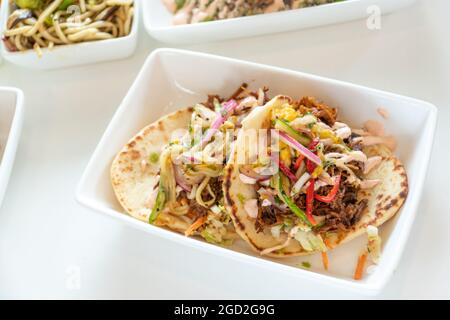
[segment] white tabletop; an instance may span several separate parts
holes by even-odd
[[[140,43],[136,54],[127,60],[49,72],[36,72],[5,64],[0,67],[0,85],[16,86],[24,90],[26,97],[26,113],[23,133],[10,183],[0,213],[0,298],[187,298],[191,299],[220,298],[358,298],[347,293],[331,291],[325,297],[290,286],[289,279],[282,275],[271,275],[247,265],[243,265],[159,239],[83,208],[74,201],[74,189],[100,137],[148,54],[154,49],[164,45],[149,38],[141,26]],[[370,31],[362,21],[290,33],[185,47],[191,49],[299,70],[403,94],[432,102],[439,108],[439,120],[434,150],[420,210],[397,272],[378,298],[450,298],[450,229],[450,199],[446,164],[450,156],[448,145],[450,137],[450,0],[419,0],[414,6],[382,18],[381,30]]]

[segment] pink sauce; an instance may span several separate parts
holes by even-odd
[[[364,123],[364,127],[371,135],[376,136],[384,136],[385,133],[383,124],[377,121],[373,120],[369,120]]]
[[[385,136],[385,132],[384,125],[377,121],[373,120],[369,120],[364,123],[364,128],[368,133],[368,135],[362,137],[362,144],[365,146],[369,146],[373,145],[382,144],[389,148],[391,151],[395,151],[396,147],[397,147],[397,143],[396,139],[392,136]]]
[[[362,145],[367,146],[382,144],[389,148],[391,151],[395,151],[396,147],[397,147],[397,143],[396,139],[392,136],[364,136],[366,137],[362,137]]]

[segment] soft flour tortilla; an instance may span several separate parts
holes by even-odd
[[[365,233],[367,225],[380,226],[394,216],[403,204],[408,194],[408,182],[405,169],[401,162],[386,148],[382,146],[374,146],[363,151],[370,156],[379,155],[383,158],[382,163],[367,175],[366,179],[380,179],[381,183],[369,191],[361,191],[358,197],[368,199],[368,205],[359,222],[350,231],[337,233],[331,238],[327,238],[330,249],[335,247]],[[258,252],[283,244],[287,238],[287,234],[281,235],[279,239],[272,236],[270,230],[257,233],[255,226],[255,219],[250,218],[244,208],[244,204],[239,201],[239,197],[243,196],[247,199],[254,199],[258,197],[253,185],[244,184],[239,177],[239,167],[236,163],[238,148],[242,149],[245,145],[242,134],[239,134],[233,153],[233,157],[225,169],[223,186],[226,206],[231,216],[238,234],[250,244],[252,248]],[[264,106],[256,109],[243,121],[242,132],[246,129],[253,129],[268,128],[270,124],[269,116],[272,108],[291,101],[289,97],[277,96]],[[277,258],[312,254],[317,252],[305,251],[298,241],[294,240],[289,241],[289,245],[279,251],[275,251],[266,255]]]
[[[159,161],[152,163],[149,159],[150,155],[154,153],[160,155],[163,148],[168,144],[172,134],[178,129],[187,129],[194,108],[190,107],[170,114],[149,125],[143,129],[125,145],[113,161],[111,168],[111,182],[115,193],[118,200],[127,213],[139,220],[148,222],[148,216],[151,211],[150,202],[150,196],[154,187],[157,182],[157,176],[159,172]],[[155,225],[166,226],[176,231],[183,232],[188,228],[187,222],[164,211],[160,213]]]

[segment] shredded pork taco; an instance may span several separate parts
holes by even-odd
[[[233,151],[232,157],[225,169],[224,184],[225,203],[234,223],[237,233],[250,244],[253,249],[262,254],[274,257],[285,257],[303,255],[326,251],[367,232],[369,236],[369,252],[375,262],[378,258],[381,244],[376,228],[393,217],[405,201],[408,191],[408,183],[404,165],[392,154],[393,139],[373,132],[369,129],[353,129],[347,124],[338,120],[337,110],[317,101],[311,97],[305,97],[297,102],[286,96],[277,96],[265,105],[254,109],[244,121]],[[263,134],[269,137],[264,140],[266,152],[258,151],[257,158],[251,149],[254,144],[248,141],[251,130],[257,130],[259,142]]]
[[[250,92],[244,83],[229,99],[223,99],[216,95],[211,95],[206,102],[174,112],[147,126],[128,142],[113,161],[111,169],[111,182],[118,200],[122,206],[131,216],[148,223],[166,227],[189,236],[198,235],[212,243],[225,245],[230,244],[235,235],[234,229],[229,216],[224,207],[222,187],[223,169],[230,153],[230,148],[245,116],[255,107],[264,105],[268,100],[265,89],[261,89],[256,92]]]

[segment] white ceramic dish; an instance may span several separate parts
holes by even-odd
[[[398,263],[416,213],[429,160],[436,122],[436,108],[428,103],[405,97],[347,83],[283,69],[194,52],[166,49],[161,49],[153,52],[146,61],[141,71],[112,120],[91,159],[77,189],[76,197],[80,203],[97,211],[120,220],[152,235],[176,241],[183,245],[192,247],[278,272],[287,272],[306,290],[317,290],[335,286],[368,294],[378,292],[391,276]],[[407,168],[410,185],[409,197],[399,214],[380,229],[384,242],[381,262],[375,271],[358,282],[351,280],[356,260],[366,241],[365,237],[361,237],[330,252],[331,266],[329,272],[324,272],[321,265],[320,255],[282,260],[263,258],[248,249],[247,245],[240,240],[230,249],[214,246],[197,239],[187,238],[179,234],[141,222],[125,214],[115,198],[110,184],[109,171],[112,160],[116,154],[129,139],[143,127],[167,113],[206,99],[207,93],[216,93],[226,96],[244,81],[250,82],[253,87],[269,86],[271,95],[282,93],[298,98],[305,95],[312,95],[339,109],[343,119],[355,125],[380,116],[376,110],[380,107],[387,109],[391,117],[385,121],[386,130],[398,138],[398,154]],[[295,266],[306,260],[312,264],[311,270],[304,270]]]
[[[14,88],[0,87],[0,207],[7,186],[13,165],[23,123],[23,112],[24,97],[22,91]]]
[[[148,0],[143,2],[143,17],[146,30],[153,37],[164,42],[177,44],[206,42],[282,32],[327,25],[369,17],[372,14],[378,14],[373,8],[379,7],[381,14],[386,14],[402,8],[412,4],[416,0],[353,0],[307,8],[254,16],[237,18],[189,25],[172,25],[172,15],[165,7],[161,0]]]
[[[30,50],[22,52],[9,52],[2,41],[0,41],[0,49],[4,59],[14,64],[29,68],[46,70],[66,67],[70,67],[125,58],[133,54],[136,48],[139,24],[141,3],[137,0],[135,3],[135,12],[131,31],[129,35],[125,37],[67,45],[56,46],[51,50],[44,48],[42,57],[39,57],[34,50]],[[2,35],[6,28],[7,17],[9,16],[9,11],[8,1],[2,1],[0,16],[0,35]]]

